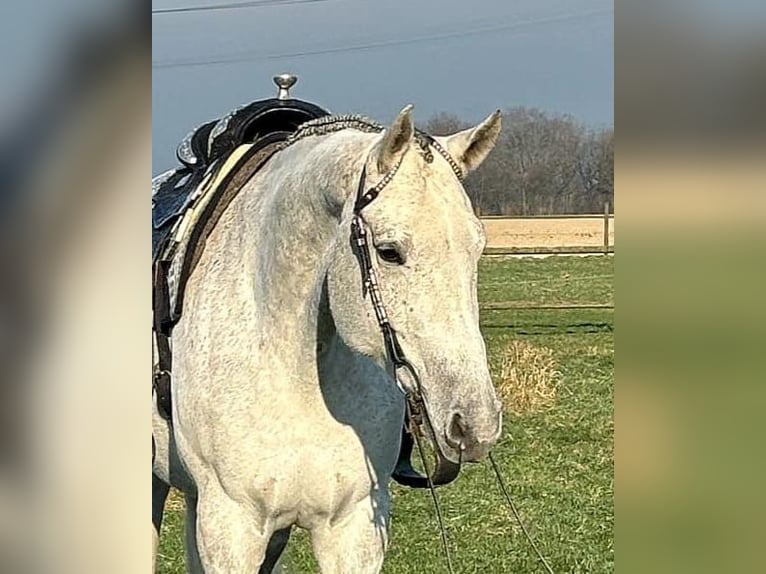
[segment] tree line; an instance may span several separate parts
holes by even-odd
[[[517,107],[506,110],[503,115],[503,130],[495,148],[479,169],[466,178],[465,187],[477,213],[481,215],[506,215],[510,216],[603,213],[605,201],[609,202],[610,210],[614,204],[614,132],[612,128],[590,129],[568,116],[552,115],[535,108]],[[446,135],[472,126],[456,115],[447,113],[438,113],[430,118],[422,128],[433,135]]]

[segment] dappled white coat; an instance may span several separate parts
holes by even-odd
[[[391,183],[362,213],[374,247],[398,250],[401,264],[375,259],[384,303],[405,352],[420,374],[440,448],[457,461],[461,447],[464,461],[481,458],[500,435],[500,409],[488,372],[484,343],[479,330],[476,273],[484,242],[483,230],[456,175],[441,155],[427,163],[414,140],[410,105],[383,134],[347,129],[300,139],[273,157],[245,186],[222,215],[187,286],[183,315],[173,334],[173,428],[154,412],[155,460],[155,513],[160,511],[169,483],[187,493],[190,569],[207,573],[246,574],[270,571],[293,525],[308,529],[323,573],[379,573],[387,543],[390,511],[389,481],[397,459],[405,401],[394,383],[370,300],[363,296],[360,269],[350,241],[351,210],[364,163],[371,186],[401,160],[401,166]],[[476,168],[490,151],[500,131],[500,114],[495,113],[477,127],[439,140],[466,173]]]

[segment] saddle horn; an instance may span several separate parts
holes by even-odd
[[[279,89],[277,97],[278,100],[287,100],[292,98],[289,92],[290,88],[297,83],[298,78],[294,75],[286,73],[274,77],[273,80]]]

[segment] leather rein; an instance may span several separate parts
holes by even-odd
[[[395,331],[388,317],[382,298],[371,252],[366,223],[362,214],[363,209],[373,202],[394,177],[400,166],[401,158],[378,183],[368,189],[367,184],[366,163],[362,170],[358,186],[351,225],[351,233],[362,274],[364,296],[369,295],[384,342],[387,354],[394,368],[394,377],[398,387],[405,394],[407,430],[416,440],[422,458],[423,457],[419,436],[424,430],[431,437],[436,461],[433,471],[429,472],[423,459],[426,470],[426,477],[416,475],[412,477],[413,482],[424,482],[429,488],[450,483],[456,479],[461,467],[460,462],[454,463],[441,451],[429,413],[420,380],[416,369],[404,354]],[[416,137],[428,163],[433,162],[433,156],[428,148],[432,147],[446,160],[459,180],[463,180],[463,171],[447,151],[432,136],[418,131]],[[415,384],[411,387],[405,386],[396,373],[400,370],[406,370]]]

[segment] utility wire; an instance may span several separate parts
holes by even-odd
[[[354,45],[322,49],[263,55],[256,52],[241,53],[226,57],[197,60],[190,59],[153,63],[153,69],[164,69],[186,67],[203,67],[246,62],[275,60],[304,57],[308,56],[368,50],[386,47],[414,44],[475,35],[494,32],[579,19],[613,13],[613,8],[610,9],[531,20],[519,21],[458,32],[452,32],[415,37],[396,40],[387,40]]]
[[[252,1],[218,4],[158,9],[152,9],[152,14],[194,13],[194,12],[215,11],[231,10],[261,7],[324,2],[329,0],[261,0],[259,1]]]

